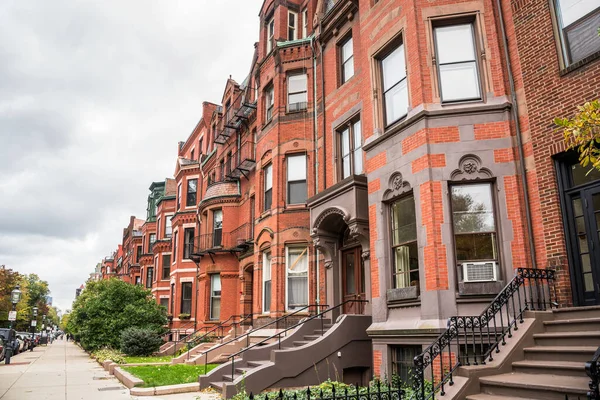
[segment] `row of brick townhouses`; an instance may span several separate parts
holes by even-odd
[[[178,143],[174,177],[151,184],[146,221],[131,219],[116,253],[102,261],[102,274],[147,286],[173,317],[170,328],[187,332],[228,319],[233,315],[252,315],[253,324],[260,325],[313,304],[337,305],[352,299],[369,300],[365,307],[349,302],[341,312],[371,315],[372,375],[406,374],[414,356],[444,329],[450,315],[477,315],[509,281],[518,267],[557,268],[561,305],[600,305],[600,259],[596,217],[600,209],[600,174],[587,174],[564,149],[561,133],[552,124],[553,117],[573,114],[575,106],[600,96],[600,40],[594,32],[600,18],[600,9],[594,1],[554,0],[442,0],[434,2],[398,0],[265,0],[259,12],[260,32],[248,76],[240,83],[227,78],[220,104],[203,103],[199,121],[186,141]]]

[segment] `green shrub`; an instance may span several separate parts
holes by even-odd
[[[118,351],[114,349],[108,348],[103,348],[92,353],[92,357],[94,357],[98,362],[102,363],[107,360],[110,360],[118,364],[124,364],[125,360],[124,356]]]
[[[127,355],[132,356],[148,356],[159,350],[159,349],[163,342],[162,340],[155,330],[151,328],[144,328],[132,327],[123,331],[121,335],[121,351]]]

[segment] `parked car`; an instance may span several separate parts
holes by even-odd
[[[0,337],[0,362],[4,361],[5,355],[5,350],[4,341],[2,337]]]
[[[31,333],[25,332],[17,332],[18,337],[21,342],[22,342],[21,351],[26,351],[30,349],[33,345],[32,342]]]
[[[13,341],[12,343],[13,355],[15,355],[19,353],[20,344],[21,344],[19,340],[16,335],[16,333],[13,329]],[[1,336],[6,344],[7,347],[8,345],[9,329],[7,328],[0,328],[0,338]]]

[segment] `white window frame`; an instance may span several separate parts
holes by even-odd
[[[267,89],[265,92],[265,118],[266,122],[271,121],[273,117],[274,103],[274,86],[271,84]]]
[[[170,218],[174,215],[170,214],[172,215],[166,215],[165,218],[165,225],[164,232],[165,238],[169,238],[172,237],[173,233],[173,229],[171,220]],[[167,230],[171,231],[170,232],[168,235]]]
[[[354,54],[353,37],[349,36],[339,45],[340,51],[340,75],[341,77],[340,84],[344,85],[343,84],[353,77],[355,72],[354,67]],[[345,70],[345,65],[349,63],[353,64],[352,65],[352,75],[346,77]],[[349,42],[350,44],[349,48],[351,51],[350,55],[344,54],[344,48]]]
[[[272,18],[268,21],[267,26],[267,49],[266,53],[268,54],[269,53],[273,50],[274,46],[274,18]]]
[[[308,77],[306,73],[302,73],[298,74],[296,73],[288,75],[287,80],[287,106],[288,112],[299,111],[306,110],[308,105]],[[305,85],[305,89],[300,91],[294,92],[290,91],[290,79],[297,77],[301,77],[304,76]],[[291,103],[290,100],[291,96],[298,95],[302,95],[300,94],[304,94],[304,101],[297,102]],[[292,104],[300,104],[305,103],[303,108],[298,107],[292,111],[291,107]]]
[[[298,39],[298,13],[288,10],[287,29],[287,33],[288,39],[289,41]],[[294,18],[294,23],[292,26],[290,23],[290,17],[293,16]],[[290,37],[290,32],[292,29],[292,37]]]
[[[273,205],[273,164],[271,163],[264,168],[263,204],[263,211],[267,211],[271,209]],[[270,204],[267,208],[266,201],[266,196],[268,191],[270,191]],[[271,179],[267,179],[268,176]]]
[[[209,316],[210,320],[219,320],[220,318],[222,293],[222,282],[220,274],[211,274],[210,277],[210,303]],[[214,277],[218,277],[219,283],[220,288],[218,296],[213,295],[213,279]],[[214,315],[213,317],[213,299],[216,299],[214,298],[219,298],[219,315],[215,317]]]
[[[291,245],[289,246],[285,246],[285,307],[286,311],[296,311],[297,309],[290,310],[289,305],[289,270],[288,266],[289,262],[289,252],[290,248],[295,249],[305,249],[305,255],[307,262],[306,280],[307,282],[307,302],[306,307],[311,302],[309,301],[310,289],[308,282],[309,268],[310,267],[309,250],[308,245]],[[305,306],[301,306],[297,308],[301,308]]]
[[[291,205],[298,204],[306,204],[306,199],[302,202],[292,203],[290,197],[291,192],[290,188],[290,184],[304,182],[306,187],[306,198],[308,198],[307,172],[307,158],[306,154],[303,153],[299,154],[292,154],[286,157],[286,166],[287,164],[286,173],[286,186],[287,204]],[[294,172],[290,166],[290,159],[295,158],[299,158],[302,157],[304,161],[304,179],[300,179],[290,180],[290,173]]]
[[[271,289],[270,287],[271,295],[271,301],[272,299],[272,295],[273,291],[272,284],[272,256],[270,251],[264,251],[263,254],[263,260],[262,271],[263,269],[262,278],[262,313],[266,314],[270,313],[270,308],[271,304],[269,302],[267,310],[266,304],[267,306],[266,299],[266,292],[265,288],[266,282],[271,282]],[[268,271],[268,281],[266,278],[266,271]],[[267,257],[268,259],[268,265],[267,262]]]
[[[303,38],[307,38],[308,36],[308,9],[306,8],[305,7],[302,11],[302,21],[303,25],[302,36]]]

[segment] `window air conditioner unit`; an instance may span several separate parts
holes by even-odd
[[[497,281],[497,269],[496,262],[491,261],[489,262],[476,262],[464,263],[462,264],[463,270],[463,282],[482,282]]]

